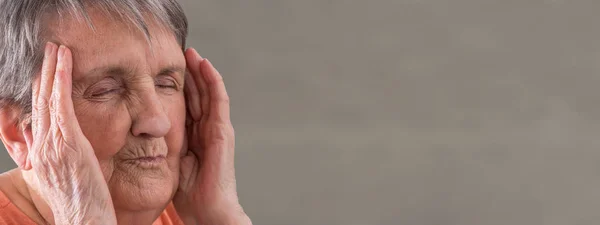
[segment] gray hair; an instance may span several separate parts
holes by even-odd
[[[69,15],[74,18],[85,21],[92,30],[94,27],[87,10],[92,7],[97,7],[105,12],[115,15],[132,24],[145,34],[147,39],[151,40],[148,28],[149,20],[143,15],[150,15],[150,19],[154,19],[172,32],[184,49],[187,35],[187,20],[180,4],[175,0],[0,0],[0,110],[8,106],[15,106],[21,109],[21,120],[31,113],[32,82],[43,61],[43,47],[48,38],[45,34],[44,23],[49,19]]]

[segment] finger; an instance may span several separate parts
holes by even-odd
[[[51,122],[53,126],[57,127],[63,136],[68,140],[81,132],[80,128],[78,124],[73,105],[72,96],[72,67],[73,69],[72,55],[71,51],[65,46],[61,46],[58,52],[58,60],[54,81],[52,98],[51,103],[56,108],[51,113]]]
[[[49,41],[46,46],[43,64],[40,77],[35,79],[32,88],[32,129],[34,142],[35,144],[35,140],[43,140],[47,133],[50,125],[49,110],[49,102],[52,86],[52,81],[55,70],[57,58],[56,57],[57,46]],[[33,151],[38,150],[38,146],[33,146]],[[29,155],[35,155],[35,153],[33,152]]]
[[[190,115],[191,119],[195,121],[199,121],[202,115],[201,102],[201,96],[200,96],[198,88],[196,86],[193,76],[188,73],[187,73],[185,78],[184,87],[184,91],[186,99],[187,110]]]
[[[209,120],[226,123],[230,123],[230,100],[225,87],[222,76],[220,74],[214,67],[211,62],[206,58],[201,64],[201,71],[205,81],[208,87],[208,91],[210,100],[209,113]]]
[[[194,48],[189,48],[186,52],[186,56],[188,68],[190,71],[194,81],[197,90],[199,94],[200,102],[201,113],[202,113],[201,117],[206,117],[210,113],[208,109],[209,105],[209,100],[207,90],[207,86],[203,78],[201,70],[201,64],[204,60],[197,52]]]

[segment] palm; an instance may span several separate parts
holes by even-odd
[[[234,153],[235,143],[234,131],[230,121],[229,99],[220,75],[208,60],[202,58],[193,50],[187,50],[186,55],[189,72],[185,84],[188,114],[187,123],[187,154],[181,158],[181,169],[179,189],[174,199],[175,204],[182,217],[193,215],[197,219],[201,217],[209,217],[209,214],[226,209],[240,209],[237,197],[234,167]]]
[[[233,130],[230,125],[207,120],[193,121],[187,127],[188,149],[187,155],[182,158],[181,163],[181,172],[180,191],[184,193],[198,203],[212,203],[225,199],[216,199],[235,193],[235,176],[233,172],[233,164],[227,158],[233,158],[233,151],[228,150],[234,148],[233,134]],[[201,206],[206,204],[199,204]]]

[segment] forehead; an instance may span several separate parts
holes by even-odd
[[[185,66],[185,60],[182,49],[175,36],[171,31],[160,24],[155,22],[151,19],[147,19],[150,39],[134,24],[124,20],[109,16],[96,10],[90,10],[89,15],[93,25],[93,29],[82,19],[69,18],[65,17],[51,20],[49,25],[50,41],[69,47],[73,53],[73,59],[74,63],[73,72],[74,79],[80,79],[82,75],[91,70],[102,67],[128,66],[132,69],[136,68],[152,71],[159,70],[164,67]]]

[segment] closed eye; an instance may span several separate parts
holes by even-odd
[[[93,85],[89,88],[86,91],[85,96],[91,99],[100,99],[109,98],[114,95],[121,93],[123,91],[123,87],[118,81],[113,78],[109,77]]]
[[[157,84],[156,86],[160,88],[168,88],[177,89],[177,86],[175,85],[167,85]]]
[[[177,90],[179,86],[177,84],[174,80],[174,79],[169,77],[163,76],[159,77],[158,76],[155,82],[156,87],[161,88],[169,88]]]
[[[95,93],[93,93],[89,96],[93,98],[98,98],[112,94],[116,93],[120,91],[120,89],[109,89],[105,90],[101,90]]]
[[[183,89],[183,76],[185,73],[185,65],[177,66],[173,65],[165,68],[160,71],[155,78],[155,84],[157,88],[164,89],[169,89],[179,91]]]

